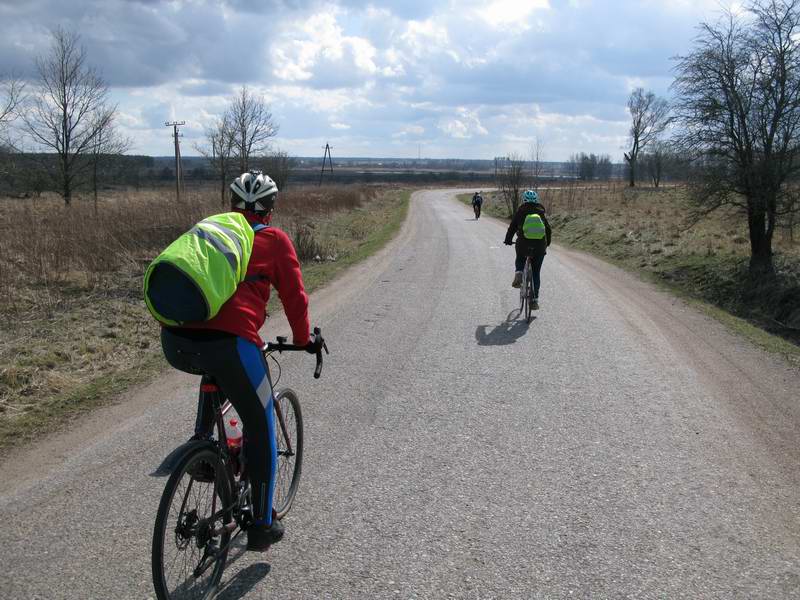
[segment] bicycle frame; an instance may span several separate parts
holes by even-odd
[[[219,431],[221,432],[220,439],[227,447],[227,440],[224,428],[224,417],[233,407],[229,400],[226,399],[219,412],[219,419],[216,423]],[[288,437],[287,432],[287,428],[283,414],[279,411],[276,411],[277,419],[286,443],[287,445],[287,454],[291,455],[294,454],[294,450],[291,445],[291,441]],[[274,388],[270,381],[271,388],[271,392],[274,398]]]

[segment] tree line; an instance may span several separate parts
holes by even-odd
[[[702,22],[690,51],[675,58],[675,78],[671,86],[673,104],[640,87],[631,92],[626,105],[630,120],[628,144],[623,156],[630,187],[645,178],[657,187],[665,177],[685,180],[694,207],[690,218],[693,222],[725,207],[736,209],[747,222],[750,241],[750,274],[757,278],[773,274],[773,234],[780,223],[793,227],[800,209],[800,57],[800,0],[752,0],[740,10],[727,10],[717,22]],[[511,208],[516,208],[523,182],[536,182],[532,175],[525,176],[524,161],[518,154],[499,171],[498,185]],[[574,177],[581,180],[603,179],[608,171],[606,158],[580,152],[570,158]]]

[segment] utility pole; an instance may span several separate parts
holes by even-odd
[[[175,122],[165,122],[165,126],[169,127],[173,127],[174,148],[175,158],[176,193],[176,201],[180,203],[180,196],[182,180],[182,173],[180,157],[180,150],[179,139],[180,135],[178,127],[185,125],[185,121]]]
[[[333,169],[331,155],[332,146],[331,148],[327,142],[324,150],[324,154],[322,164],[322,168],[320,177],[319,186],[321,186],[322,182],[323,176],[325,172],[326,158],[330,167],[330,172],[332,176],[333,172]]]

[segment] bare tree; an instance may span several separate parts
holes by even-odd
[[[599,158],[595,153],[588,154],[581,152],[580,154],[574,155],[574,159],[576,166],[578,178],[585,181],[590,181],[595,178],[599,160]]]
[[[597,166],[597,178],[603,181],[607,181],[611,179],[613,171],[613,165],[611,161],[611,157],[607,154],[603,154],[598,157]]]
[[[52,45],[49,54],[38,58],[36,62],[39,79],[38,84],[32,95],[32,107],[22,115],[25,128],[35,144],[45,149],[56,153],[61,190],[65,204],[69,205],[77,177],[92,164],[86,159],[96,146],[98,136],[112,121],[117,107],[108,105],[108,86],[94,69],[86,64],[86,52],[79,42],[79,35],[59,28],[52,32]]]
[[[279,190],[284,190],[288,184],[288,182],[296,165],[296,160],[289,156],[287,152],[279,150],[275,150],[259,160],[260,168],[274,180]]]
[[[16,175],[17,167],[16,155],[18,148],[8,135],[9,125],[18,117],[18,110],[24,98],[24,83],[20,80],[13,76],[0,76],[0,178],[7,184],[11,182]]]
[[[692,51],[678,59],[676,81],[672,84],[678,99],[677,114],[681,129],[678,138],[684,153],[694,159],[696,177],[692,187],[698,218],[724,206],[735,206],[747,217],[751,250],[750,273],[754,276],[773,273],[772,238],[778,219],[798,210],[790,182],[800,171],[800,29],[799,0],[757,0],[750,3],[745,14],[729,13],[716,24],[702,23]]]
[[[220,183],[220,199],[222,206],[226,204],[229,181],[232,174],[234,158],[233,154],[234,148],[234,138],[227,114],[205,129],[206,145],[195,145],[196,149],[208,160],[211,168]]]
[[[649,151],[641,155],[641,161],[644,171],[652,182],[654,187],[658,188],[661,182],[670,161],[670,153],[665,143],[658,139],[651,147]]]
[[[526,178],[525,167],[525,160],[517,153],[511,153],[498,172],[499,187],[509,212],[509,216],[514,216],[519,205],[521,192]]]
[[[24,95],[25,83],[13,76],[0,76],[0,132],[17,117],[17,111],[23,99]]]
[[[537,188],[540,186],[544,172],[544,143],[537,135],[530,147],[531,175],[531,184],[533,188]]]
[[[99,128],[92,147],[90,156],[92,188],[94,201],[94,212],[98,213],[98,174],[101,168],[129,150],[132,145],[132,140],[122,135],[115,126],[112,115],[104,127]],[[97,112],[98,118],[103,118],[107,111],[101,109]]]
[[[237,95],[233,98],[226,114],[226,120],[229,126],[233,140],[233,154],[238,161],[240,172],[248,171],[251,159],[266,153],[269,148],[270,141],[277,133],[278,127],[274,120],[268,104],[263,97],[255,95],[244,84]]]
[[[627,106],[631,117],[631,126],[629,132],[630,150],[624,153],[624,157],[629,167],[629,186],[635,186],[637,160],[641,152],[661,135],[669,124],[670,120],[669,113],[669,106],[666,100],[656,97],[652,91],[645,92],[642,87],[634,89],[629,98]]]

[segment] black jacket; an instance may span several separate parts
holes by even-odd
[[[546,250],[551,241],[551,228],[545,216],[545,208],[540,204],[527,202],[523,202],[518,208],[508,228],[505,239],[506,245],[511,243],[515,233],[517,234],[517,239],[516,244],[518,251],[523,251],[527,254],[542,255],[546,255]],[[541,217],[546,229],[546,237],[540,240],[530,240],[525,238],[522,233],[522,228],[526,215],[537,213]]]

